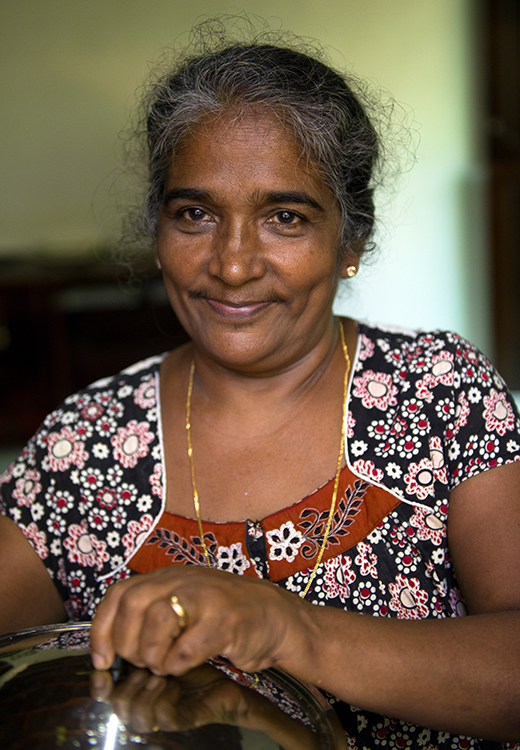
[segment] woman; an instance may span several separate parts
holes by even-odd
[[[3,479],[2,551],[11,572],[3,584],[3,629],[95,615],[92,636],[94,666],[107,670],[116,654],[160,674],[178,675],[220,653],[245,671],[277,666],[326,690],[354,746],[495,747],[520,740],[520,434],[520,423],[502,380],[480,354],[455,334],[387,330],[333,317],[332,304],[340,279],[354,276],[373,226],[372,175],[379,142],[366,113],[344,78],[322,63],[296,51],[267,44],[226,46],[188,59],[156,86],[149,101],[147,129],[151,178],[146,217],[172,305],[192,343],[98,383],[71,398],[51,416]]]

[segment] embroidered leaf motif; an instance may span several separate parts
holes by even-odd
[[[206,565],[206,559],[200,537],[191,537],[191,542],[174,532],[164,528],[156,528],[152,536],[146,543],[147,545],[157,545],[159,549],[165,550],[165,554],[171,557],[171,563]],[[211,561],[214,562],[218,545],[213,533],[209,532],[204,537]]]
[[[348,527],[353,523],[361,508],[369,484],[357,478],[352,485],[348,486],[344,494],[340,499],[335,510],[326,544],[326,549],[331,545],[340,545],[341,538],[349,534]],[[304,532],[305,542],[300,549],[302,556],[308,560],[313,558],[317,554],[325,533],[329,514],[328,510],[319,511],[313,508],[306,508],[300,515],[300,520],[297,525]]]

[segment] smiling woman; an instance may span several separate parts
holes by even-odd
[[[17,563],[0,585],[0,624],[5,629],[72,617],[93,617],[92,642],[94,666],[108,670],[116,654],[159,675],[179,675],[219,654],[249,672],[274,665],[325,690],[344,726],[351,747],[497,748],[520,740],[520,420],[502,379],[480,353],[454,333],[396,330],[333,317],[332,306],[339,280],[355,274],[373,228],[373,170],[380,152],[376,133],[348,80],[315,58],[284,45],[219,43],[214,49],[186,57],[154,87],[145,107],[151,181],[141,229],[151,236],[172,307],[190,336],[190,343],[97,383],[64,401],[2,478],[1,555]]]

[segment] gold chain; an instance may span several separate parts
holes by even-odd
[[[344,377],[341,432],[340,446],[332,498],[325,531],[316,562],[303,592],[299,593],[301,597],[305,598],[315,577],[318,568],[321,563],[328,539],[336,506],[341,468],[345,445],[345,425],[348,382],[350,367],[350,360],[344,334],[343,327],[340,322],[340,339],[346,364]],[[185,424],[193,493],[193,498],[199,533],[205,556],[207,566],[212,568],[209,553],[204,536],[201,517],[199,496],[196,487],[191,436],[191,424],[190,420],[193,383],[196,362],[192,360],[190,369],[186,405],[186,420]]]

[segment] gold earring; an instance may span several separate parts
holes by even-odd
[[[354,265],[349,265],[346,270],[346,274],[348,278],[353,278],[357,273],[358,268]]]

